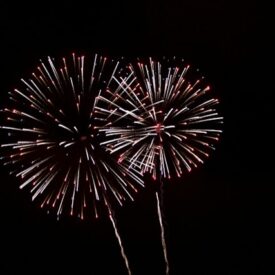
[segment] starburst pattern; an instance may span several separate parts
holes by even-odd
[[[166,275],[170,272],[163,221],[162,200],[162,178],[170,178],[173,173],[179,177],[186,171],[191,171],[192,167],[197,167],[199,163],[203,163],[203,159],[209,156],[209,152],[214,149],[214,143],[218,141],[221,131],[220,126],[224,119],[217,112],[216,107],[219,101],[211,96],[209,87],[203,77],[199,77],[190,70],[190,66],[184,64],[183,60],[175,67],[176,57],[171,60],[165,58],[160,62],[155,62],[150,57],[148,61],[130,63],[124,75],[114,78],[119,86],[115,91],[108,89],[97,97],[96,106],[96,112],[106,124],[98,130],[104,133],[106,140],[100,143],[112,154],[119,154],[118,162],[127,164],[130,169],[139,170],[143,173],[148,172],[152,174],[154,179],[160,179],[160,188],[156,193],[156,199],[161,235],[161,240],[165,265]]]
[[[139,169],[143,172],[150,172],[155,179],[159,172],[162,177],[170,179],[172,172],[179,177],[186,171],[190,172],[193,167],[197,167],[199,163],[203,163],[204,159],[209,156],[210,151],[214,149],[214,145],[219,139],[221,132],[220,125],[224,119],[219,115],[216,107],[219,103],[218,99],[213,98],[209,87],[206,83],[204,77],[198,76],[198,72],[193,70],[182,61],[178,61],[174,58],[155,61],[150,58],[144,62],[138,61],[134,63],[130,63],[127,69],[127,76],[115,78],[120,87],[114,91],[107,89],[105,93],[100,94],[97,99],[96,111],[100,114],[102,120],[105,120],[105,125],[99,130],[106,135],[107,140],[101,143],[112,154],[120,152],[119,162],[126,162],[130,168]],[[180,66],[175,66],[176,62]]]
[[[126,166],[113,160],[98,144],[102,141],[95,126],[101,125],[100,119],[95,119],[94,107],[96,97],[100,91],[111,90],[113,84],[117,85],[114,81],[115,75],[119,74],[119,61],[110,60],[98,55],[91,56],[87,58],[73,54],[71,58],[56,60],[49,57],[46,61],[42,61],[29,79],[22,79],[21,87],[9,93],[9,101],[7,107],[1,111],[4,121],[0,127],[7,137],[1,145],[1,155],[5,165],[9,165],[11,170],[21,181],[20,188],[26,187],[30,190],[33,200],[40,197],[41,207],[55,208],[58,216],[66,211],[83,219],[86,216],[98,216],[98,208],[101,203],[109,206],[111,202],[116,201],[121,205],[127,197],[133,200],[133,194],[143,183],[137,171],[129,171]]]

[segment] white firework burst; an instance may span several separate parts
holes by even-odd
[[[33,199],[41,198],[41,207],[55,208],[58,216],[66,211],[78,216],[82,219],[86,216],[98,216],[98,205],[103,204],[109,205],[114,199],[121,205],[127,197],[133,200],[133,193],[137,191],[137,187],[143,185],[139,172],[127,170],[126,165],[118,163],[102,150],[100,144],[101,140],[96,129],[95,125],[100,125],[100,119],[95,119],[94,115],[95,99],[99,92],[108,89],[112,89],[115,75],[119,75],[120,68],[119,61],[112,60],[98,55],[92,55],[87,58],[73,54],[71,58],[56,60],[49,57],[38,66],[29,79],[21,79],[22,83],[21,87],[9,93],[9,101],[6,108],[2,110],[3,121],[0,127],[7,136],[1,144],[1,153],[4,164],[9,166],[13,174],[21,180],[20,188],[29,188]]]
[[[163,178],[170,178],[173,173],[180,177],[185,170],[190,172],[193,167],[197,167],[199,163],[203,163],[204,159],[209,156],[209,152],[214,149],[214,145],[218,140],[222,131],[220,124],[224,122],[216,107],[220,101],[212,97],[209,85],[207,85],[204,77],[198,77],[197,71],[192,71],[189,65],[185,65],[183,61],[179,62],[179,66],[175,66],[177,59],[164,59],[160,62],[150,59],[143,62],[130,63],[127,70],[127,76],[114,79],[120,85],[115,91],[108,89],[97,97],[96,111],[105,123],[100,129],[106,136],[106,141],[100,143],[113,154],[120,152],[119,162],[126,162],[130,168],[139,169],[143,172],[149,172],[156,178],[158,170]]]

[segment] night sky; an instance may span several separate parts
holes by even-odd
[[[221,101],[221,110],[224,117],[224,132],[216,150],[204,165],[181,179],[167,181],[164,190],[164,207],[171,275],[196,274],[274,274],[274,214],[273,210],[274,196],[271,173],[273,164],[267,157],[272,155],[271,141],[274,136],[274,122],[269,122],[274,109],[271,98],[274,67],[270,53],[271,46],[270,17],[264,12],[269,9],[254,1],[206,1],[200,0],[184,1],[149,1],[88,1],[84,4],[80,1],[38,2],[34,4],[7,2],[1,5],[1,108],[7,96],[7,92],[16,87],[21,77],[26,76],[36,67],[41,57],[70,55],[73,51],[81,54],[96,53],[111,56],[159,56],[166,55],[183,57],[205,74]],[[27,191],[19,189],[17,180],[8,175],[8,170],[1,165],[0,172],[1,249],[0,266],[0,275],[35,274],[127,274],[119,250],[110,222],[106,216],[94,221],[82,221],[65,217],[58,221],[54,215],[49,215],[32,202]],[[146,180],[148,188],[139,193],[134,203],[126,203],[124,208],[116,209],[116,217],[127,255],[134,275],[149,274],[164,275],[164,268],[154,194],[155,187],[148,176]]]

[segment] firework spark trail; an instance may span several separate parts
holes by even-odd
[[[167,249],[165,237],[165,232],[162,219],[162,211],[159,197],[158,192],[156,192],[157,208],[158,216],[161,232],[161,240],[164,256],[166,268],[166,275],[169,275],[169,264],[167,252]]]
[[[120,249],[121,255],[124,261],[128,274],[128,275],[132,275],[132,273],[130,269],[128,259],[125,252],[121,239],[119,232],[117,228],[116,223],[114,218],[113,213],[109,207],[109,217],[111,221],[118,243],[120,247]]]

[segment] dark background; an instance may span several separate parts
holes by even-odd
[[[31,4],[23,0],[20,4],[10,1],[1,5],[1,99],[5,99],[7,92],[16,86],[20,78],[32,71],[41,57],[67,55],[73,51],[81,53],[97,52],[107,55],[124,55],[129,57],[137,55],[181,55],[203,71],[222,101],[222,111],[225,118],[224,133],[216,151],[203,167],[179,181],[170,181],[165,188],[164,201],[167,226],[167,237],[171,270],[171,274],[274,274],[274,197],[272,173],[273,166],[271,141],[274,137],[273,106],[271,95],[274,90],[272,86],[274,69],[271,42],[273,33],[271,15],[262,1],[205,1],[201,0],[175,1],[143,1],[89,1],[85,4],[80,1],[39,2]],[[0,274],[126,274],[110,222],[105,216],[95,222],[82,222],[65,218],[57,222],[54,216],[48,215],[30,202],[29,193],[18,190],[18,182],[8,175],[8,171],[1,167],[0,210],[1,217]],[[154,197],[153,187],[139,193],[136,201],[117,211],[117,220],[131,266],[134,274],[164,274],[164,269]]]

